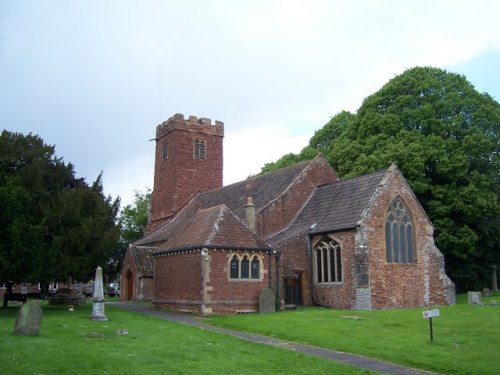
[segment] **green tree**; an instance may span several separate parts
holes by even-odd
[[[143,237],[145,228],[148,222],[149,208],[151,193],[151,191],[148,187],[145,192],[138,191],[134,191],[134,202],[124,207],[120,215],[121,232],[121,236],[126,243],[131,243]]]
[[[90,187],[83,180],[76,178],[72,164],[66,164],[54,155],[54,146],[46,145],[40,137],[31,134],[25,135],[4,130],[0,137],[0,242],[0,280],[28,281],[46,283],[50,281],[70,278],[84,280],[89,278],[98,264],[105,264],[118,239],[119,232],[116,219],[120,199],[112,201],[110,197],[104,197],[100,176]]]
[[[151,196],[151,190],[147,187],[145,192],[134,190],[134,199],[133,203],[126,206],[121,211],[119,220],[120,226],[120,237],[117,248],[112,257],[108,274],[111,279],[117,279],[123,263],[123,259],[130,243],[133,243],[144,236],[144,231],[148,222],[150,198]]]
[[[335,116],[315,134],[307,148],[313,148],[325,155],[341,178],[352,177],[386,168],[394,162],[399,167],[434,224],[436,244],[445,254],[448,273],[462,290],[489,286],[489,265],[500,263],[500,234],[498,227],[500,220],[499,194],[500,164],[499,147],[500,105],[487,94],[481,94],[462,76],[432,67],[418,67],[409,70],[391,80],[377,92],[366,98],[356,114],[342,112]],[[301,157],[302,153],[295,156],[287,156],[288,160]]]

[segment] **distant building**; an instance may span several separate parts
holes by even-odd
[[[347,180],[340,180],[323,156],[273,172],[223,187],[222,182],[223,123],[176,114],[156,128],[155,182],[151,200],[150,218],[146,235],[129,247],[121,275],[122,299],[152,299],[154,306],[203,314],[257,311],[259,294],[265,287],[275,290],[277,305],[317,305],[349,309],[378,309],[453,304],[455,296],[454,285],[445,273],[443,256],[434,244],[432,224],[399,170],[393,165],[386,170]],[[259,148],[251,144],[247,150],[242,150],[241,157],[251,157]]]

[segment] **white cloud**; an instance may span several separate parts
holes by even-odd
[[[296,153],[306,146],[312,134],[292,135],[288,128],[275,128],[271,126],[266,127],[262,126],[251,129],[238,131],[226,136],[224,142],[224,184],[226,185],[246,179],[250,175],[254,175],[260,172],[265,163],[275,161],[285,154],[292,152]]]

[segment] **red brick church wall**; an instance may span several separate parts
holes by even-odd
[[[167,306],[176,310],[198,312],[201,304],[202,296],[201,292],[202,282],[201,257],[199,251],[190,251],[192,252],[179,253],[157,256],[155,258],[155,293],[153,303],[156,307],[162,307]]]
[[[368,239],[371,304],[372,309],[423,306],[429,304],[447,304],[444,294],[443,283],[440,277],[440,262],[443,258],[434,245],[432,225],[410,188],[395,168],[390,173],[388,181],[382,186],[377,201],[373,206],[363,225]],[[415,238],[415,252],[416,262],[412,264],[387,263],[386,259],[385,224],[388,207],[395,197],[400,197],[407,206],[411,213],[414,226]],[[427,277],[430,282],[425,282]]]
[[[319,185],[336,181],[338,178],[332,168],[324,158],[316,158],[311,164],[305,173],[281,196],[271,204],[257,213],[256,220],[256,231],[260,236],[265,237],[282,229],[288,225],[303,206],[315,188]]]
[[[269,256],[264,252],[258,253],[214,250],[210,250],[209,255],[209,270],[208,295],[207,307],[212,308],[212,312],[217,313],[233,313],[241,311],[257,311],[259,295],[261,291],[269,286]],[[246,254],[251,257],[257,253],[261,260],[261,266],[260,270],[261,278],[257,280],[230,279],[229,274],[229,260],[235,253]]]

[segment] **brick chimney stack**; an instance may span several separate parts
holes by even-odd
[[[252,197],[247,197],[247,202],[245,206],[246,217],[246,221],[247,225],[251,231],[255,233],[255,223],[256,219],[255,212],[255,206],[252,201]]]

